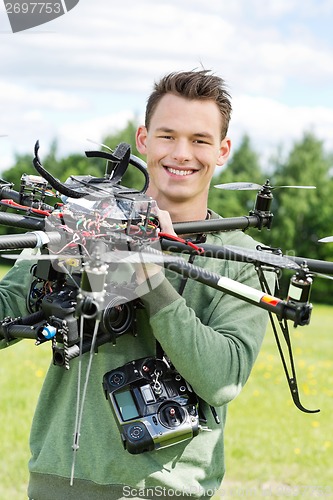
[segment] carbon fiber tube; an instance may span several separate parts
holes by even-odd
[[[69,361],[80,355],[80,351],[79,344],[75,344],[68,348],[66,353],[63,347],[57,346],[53,347],[53,363],[58,366],[64,366],[67,358],[68,362]],[[104,334],[99,333],[97,337],[95,346],[98,347],[104,344],[112,342],[112,336],[108,333],[109,334],[103,333]],[[91,348],[91,339],[85,339],[82,344],[82,354],[89,352]]]
[[[4,333],[2,325],[0,328],[0,338],[6,338],[8,336],[9,340],[19,339],[32,339],[37,340],[37,334],[40,328],[38,325],[38,327],[26,325],[16,324],[7,326],[9,327],[6,330],[6,334]]]
[[[305,263],[306,263],[310,271],[329,275],[333,275],[333,262],[326,261],[287,255],[283,255],[300,266]],[[210,245],[205,243],[201,244],[199,242],[198,246],[204,249],[204,256],[208,257],[231,260],[242,262],[254,262],[241,255],[232,254],[223,247],[215,245]],[[162,239],[160,243],[163,250],[168,251],[192,254],[196,252],[189,246],[180,242],[170,240]]]
[[[333,262],[325,261],[303,257],[291,256],[288,255],[288,259],[289,259],[295,262],[300,265],[305,264],[307,265],[310,271],[323,274],[332,275],[333,273]]]
[[[196,245],[204,250],[203,256],[208,257],[214,258],[221,259],[233,260],[241,262],[252,262],[248,260],[243,256],[232,254],[226,249],[222,246],[214,245],[203,243],[199,243]],[[191,247],[185,243],[179,242],[180,241],[169,240],[162,238],[159,242],[163,250],[171,252],[176,252],[187,254],[196,254],[197,252]]]
[[[194,279],[199,282],[225,292],[226,293],[259,307],[276,314],[281,318],[294,321],[294,325],[305,325],[309,323],[311,311],[311,304],[290,304],[282,300],[278,299],[270,301],[261,301],[253,300],[250,294],[247,296],[240,291],[233,290],[223,283],[221,276],[208,270],[190,264],[182,259],[178,259],[174,262],[164,262],[165,267],[178,273],[186,277]],[[250,290],[249,286],[241,285],[246,289]]]
[[[15,214],[0,212],[0,224],[7,226],[20,228],[25,229],[40,230],[44,230],[45,226],[45,219],[40,219],[29,216],[24,216],[17,214]]]
[[[309,323],[310,316],[312,307],[311,304],[295,304],[287,302],[260,291],[249,286],[220,275],[211,271],[189,263],[183,259],[169,255],[164,257],[164,265],[166,268],[176,272],[187,278],[192,279],[252,304],[265,310],[274,313],[280,318],[293,320],[295,325],[304,325]],[[160,256],[162,254],[157,250],[149,247],[145,249],[147,253]]]
[[[29,248],[36,248],[40,240],[37,233],[33,232],[29,233],[10,235],[0,235],[0,250],[18,249]],[[57,232],[44,232],[48,239],[48,243],[59,243],[61,240],[61,234]]]
[[[263,220],[256,215],[216,219],[197,221],[191,221],[172,224],[174,229],[177,234],[192,234],[228,230],[246,229],[250,227],[261,227],[267,225],[270,220],[268,217]]]

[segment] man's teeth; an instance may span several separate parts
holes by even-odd
[[[176,175],[183,176],[189,175],[193,173],[193,170],[178,170],[170,167],[166,169],[171,173]]]

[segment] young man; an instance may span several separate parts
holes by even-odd
[[[74,483],[70,485],[73,454],[72,448],[79,367],[78,359],[71,360],[70,371],[50,365],[32,424],[29,496],[33,500],[76,500],[177,497],[210,498],[219,487],[225,473],[223,439],[227,404],[239,394],[247,379],[260,348],[267,322],[266,312],[191,279],[185,280],[166,269],[164,275],[156,264],[148,264],[146,274],[137,269],[138,292],[145,307],[137,312],[138,336],[122,335],[115,345],[103,344],[93,360],[82,420],[80,447],[76,454]],[[157,84],[148,101],[145,124],[137,129],[137,150],[146,155],[150,179],[148,194],[158,202],[160,226],[164,232],[173,233],[172,222],[218,218],[207,207],[208,190],[216,165],[222,166],[227,160],[230,152],[230,141],[226,135],[231,111],[230,99],[222,79],[206,71],[170,73]],[[202,431],[196,436],[163,449],[134,454],[124,450],[116,423],[102,389],[102,375],[131,361],[156,354],[157,341],[180,375],[191,385],[201,402],[201,409],[206,418],[209,432]],[[26,277],[29,262],[15,265],[1,285],[0,306],[4,315],[23,313],[25,309],[22,294],[22,266],[26,265]],[[194,264],[259,289],[259,284],[253,265],[196,256]],[[206,242],[216,245],[232,244],[255,249],[256,243],[241,231],[210,233]],[[82,373],[87,369],[88,356],[82,356]],[[146,292],[146,277],[153,283],[153,290]],[[218,419],[214,417],[211,407],[215,407]]]

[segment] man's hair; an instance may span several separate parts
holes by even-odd
[[[221,134],[223,139],[227,133],[232,109],[231,102],[231,97],[226,88],[225,80],[213,74],[208,70],[200,70],[196,71],[189,71],[173,72],[164,76],[160,81],[155,82],[153,91],[150,95],[147,102],[145,118],[145,125],[148,130],[153,113],[164,95],[168,94],[172,94],[192,100],[212,100],[217,104],[222,118]]]

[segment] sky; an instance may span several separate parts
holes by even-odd
[[[268,170],[271,155],[282,145],[284,151],[288,151],[294,142],[301,139],[305,131],[312,130],[329,151],[333,151],[333,0],[172,0],[168,1],[144,0],[137,2],[130,0],[79,0],[78,4],[66,14],[38,27],[12,34],[3,1],[0,9],[0,173],[14,164],[16,154],[33,154],[34,143],[39,139],[41,159],[48,152],[52,141],[57,140],[59,157],[93,148],[89,140],[99,142],[108,134],[123,128],[130,119],[143,120],[146,101],[155,81],[168,72],[206,67],[225,79],[232,97],[233,112],[229,132],[235,150],[245,132],[249,135],[253,146],[260,156],[264,168]]]

